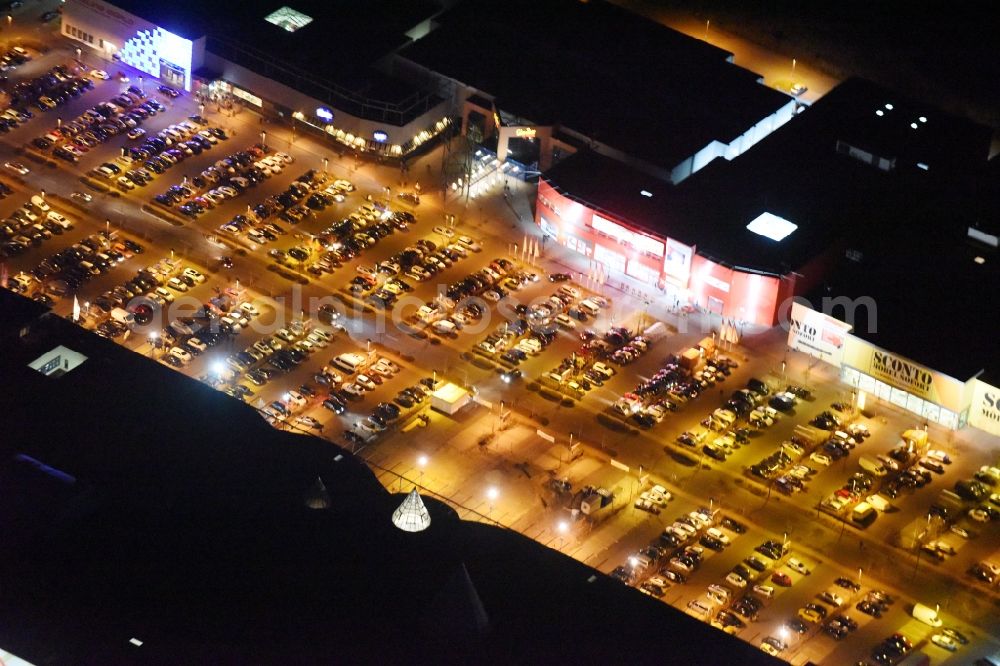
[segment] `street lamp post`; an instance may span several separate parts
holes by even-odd
[[[328,172],[329,159],[325,157],[324,157],[322,161],[323,163],[323,168],[324,174]]]
[[[260,134],[262,148],[266,151],[266,131],[262,130]]]
[[[422,479],[426,465],[428,464],[428,457],[425,455],[420,455],[417,460],[419,470],[418,485],[422,485]]]
[[[560,543],[559,549],[562,550],[565,542],[565,535],[568,531],[569,527],[568,523],[565,521],[560,521],[557,526],[557,531],[559,535]]]
[[[494,508],[495,501],[496,501],[499,495],[499,491],[495,486],[491,486],[487,491],[487,497],[489,501],[489,509],[488,518],[492,523],[492,512]]]
[[[148,335],[150,346],[150,357],[152,358],[154,355],[154,351],[156,344],[158,336],[157,332],[153,331]]]
[[[199,115],[204,115],[205,108],[205,104],[204,103],[200,103],[199,106]]]

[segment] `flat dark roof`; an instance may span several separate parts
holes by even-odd
[[[498,108],[541,124],[559,124],[646,161],[670,169],[714,140],[729,142],[789,101],[789,96],[757,83],[758,75],[726,62],[729,53],[601,0],[513,0],[501,3],[488,0],[466,0],[435,19],[441,26],[400,52],[403,57],[495,97]]]
[[[620,162],[588,151],[569,157],[542,176],[564,193],[607,210],[636,224],[697,247],[698,253],[725,265],[775,274],[788,274],[833,248],[892,222],[879,202],[905,192],[919,196],[932,184],[942,180],[955,183],[985,164],[990,134],[985,128],[931,109],[935,123],[926,127],[925,149],[936,154],[947,167],[925,171],[910,163],[888,173],[836,151],[837,141],[867,127],[870,108],[889,94],[882,88],[861,79],[848,80],[732,162],[718,158],[675,187]],[[797,225],[797,229],[781,241],[773,241],[745,228],[759,215],[768,211]],[[956,206],[972,206],[975,197],[956,196],[951,202]],[[641,196],[641,189],[654,193],[652,197]]]
[[[808,297],[814,306],[820,306],[822,297],[846,296],[852,299],[870,298],[876,309],[857,308],[852,322],[841,309],[830,313],[854,325],[854,334],[888,351],[896,353],[964,382],[975,375],[995,386],[1000,382],[1000,353],[996,338],[997,303],[990,286],[1000,284],[1000,251],[968,236],[968,230],[986,209],[979,205],[996,200],[1000,187],[985,169],[980,178],[970,177],[952,186],[901,188],[885,198],[860,223],[869,227],[868,233],[858,233],[848,247],[858,252],[853,261],[843,253],[823,284]],[[989,233],[998,234],[995,224]]]
[[[178,0],[165,4],[156,0],[109,0],[112,4],[191,40],[207,36],[207,50],[320,99],[325,99],[317,89],[308,89],[307,79],[374,100],[407,108],[428,95],[406,82],[387,76],[372,68],[377,61],[410,40],[404,33],[439,10],[441,5],[434,0],[374,0],[363,2],[344,0],[292,0],[277,2],[270,0],[222,0],[206,3],[199,0]],[[286,6],[310,17],[312,21],[292,33],[265,20],[272,12]],[[285,68],[302,76],[300,80],[279,69]],[[344,108],[349,112],[364,115],[361,111]]]
[[[362,462],[327,440],[270,429],[251,407],[55,316],[34,323],[29,336],[5,343],[0,368],[7,389],[0,396],[0,527],[5,541],[0,556],[0,646],[34,663],[393,663],[403,658],[414,663],[539,663],[639,661],[651,654],[668,654],[679,663],[778,664],[755,648],[514,532],[459,520],[449,506],[425,498],[433,523],[418,535],[398,531],[389,518],[403,497],[388,494]],[[59,378],[45,377],[25,364],[59,344],[82,353],[88,360]],[[304,501],[321,477],[330,498],[329,509],[307,509]],[[477,624],[479,605],[489,621],[485,631]]]

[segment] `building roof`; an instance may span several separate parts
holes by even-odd
[[[5,346],[0,367],[7,388],[0,396],[0,527],[5,535],[0,564],[0,646],[34,663],[282,663],[413,661],[520,663],[640,659],[649,654],[669,654],[683,663],[778,663],[755,649],[515,532],[460,520],[450,507],[429,497],[423,500],[434,521],[418,534],[397,530],[390,517],[404,496],[389,494],[361,461],[327,440],[271,429],[251,407],[59,318],[47,317]],[[25,364],[58,344],[85,354],[89,361],[59,378],[42,376]],[[330,501],[316,504],[318,477]]]
[[[975,375],[995,386],[1000,384],[1000,353],[995,340],[996,301],[989,296],[989,285],[1000,284],[1000,251],[968,236],[968,229],[980,219],[979,194],[985,199],[996,198],[999,183],[970,178],[951,186],[928,187],[926,183],[898,189],[894,195],[873,203],[871,211],[860,223],[878,231],[857,235],[849,245],[850,255],[842,254],[825,281],[808,299],[818,308],[822,308],[822,298],[846,297],[859,305],[850,318],[842,308],[828,313],[853,325],[853,334],[883,348],[964,382]]]
[[[339,92],[344,99],[332,100],[340,110],[364,117],[374,113],[379,101],[402,114],[400,120],[405,121],[422,113],[440,101],[404,81],[389,77],[373,68],[377,61],[410,40],[404,33],[439,11],[440,5],[434,0],[374,0],[363,2],[344,0],[288,0],[286,5],[265,0],[222,0],[206,3],[199,0],[179,0],[166,4],[153,0],[109,0],[112,4],[177,34],[192,40],[208,35],[207,50],[321,100],[327,100],[324,87]],[[284,6],[310,17],[311,21],[293,33],[265,19]],[[368,99],[372,109],[365,109],[362,101]]]
[[[0,312],[4,312],[3,331],[0,331],[0,337],[5,334],[18,335],[22,327],[36,320],[49,310],[48,306],[0,287]]]
[[[724,265],[779,275],[798,270],[822,253],[889,221],[873,218],[874,201],[901,191],[919,192],[938,179],[954,180],[984,163],[989,144],[988,129],[922,106],[934,122],[925,124],[920,153],[905,153],[912,145],[902,133],[894,144],[885,135],[881,147],[912,159],[901,159],[890,173],[837,151],[837,142],[864,133],[875,108],[889,93],[872,83],[854,78],[841,84],[814,105],[731,162],[718,158],[675,187],[621,162],[589,152],[574,154],[545,173],[544,178],[566,195],[597,206],[642,227],[697,247],[698,253]],[[783,240],[775,241],[747,229],[747,225],[766,212],[792,222],[797,228]],[[936,155],[929,170],[918,169],[913,154]],[[896,103],[908,109],[918,106],[899,98]],[[652,193],[651,197],[641,195],[642,189]],[[957,198],[956,205],[969,205]]]
[[[729,142],[790,101],[788,96],[758,83],[758,75],[726,62],[731,54],[601,0],[582,2],[575,0],[513,0],[501,3],[484,0],[466,0],[436,18],[437,29],[403,49],[399,55],[496,98],[497,108],[540,124],[558,124],[668,170],[715,140]]]

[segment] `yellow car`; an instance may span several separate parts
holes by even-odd
[[[800,608],[797,614],[799,618],[807,622],[815,624],[820,622],[823,619],[818,612],[809,608]]]

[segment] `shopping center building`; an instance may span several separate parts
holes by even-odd
[[[1000,160],[994,158],[985,167],[946,184],[919,179],[897,185],[891,196],[875,203],[861,222],[873,231],[857,235],[848,251],[829,267],[823,286],[782,312],[782,323],[788,326],[788,347],[837,368],[842,382],[853,389],[856,401],[863,406],[893,405],[913,413],[915,427],[929,422],[955,430],[968,426],[1000,437],[1000,358],[996,337],[998,310],[993,288],[1000,280]]]
[[[342,150],[400,159],[426,146],[452,124],[447,101],[386,73],[379,63],[393,51],[423,33],[439,6],[430,0],[381,0],[341,5],[334,11],[320,0],[302,0],[286,7],[255,0],[244,2],[228,0],[206,3],[184,0],[164,4],[150,0],[66,0],[61,29],[63,35],[75,41],[81,51],[109,60],[108,69],[124,64],[176,88],[194,93],[208,103],[237,105],[266,117],[290,123],[297,131],[323,137]]]
[[[531,168],[544,170],[583,147],[620,160],[672,182],[680,182],[715,158],[734,159],[794,116],[795,102],[790,96],[762,85],[760,75],[732,64],[733,54],[606,2],[567,0],[489,2],[485,0],[466,0],[435,17],[431,31],[394,54],[394,71],[450,100],[461,118],[463,132],[494,149],[501,163],[509,158]]]
[[[651,294],[661,292],[668,302],[690,303],[727,318],[767,327],[780,322],[782,305],[789,297],[809,294],[825,281],[833,265],[861,240],[892,226],[901,212],[886,209],[884,202],[934,190],[986,165],[990,134],[985,128],[900,97],[867,81],[849,80],[735,160],[717,159],[679,185],[594,151],[582,151],[544,172],[539,183],[535,220],[545,237],[588,258],[593,272]],[[963,194],[951,198],[961,205]]]

